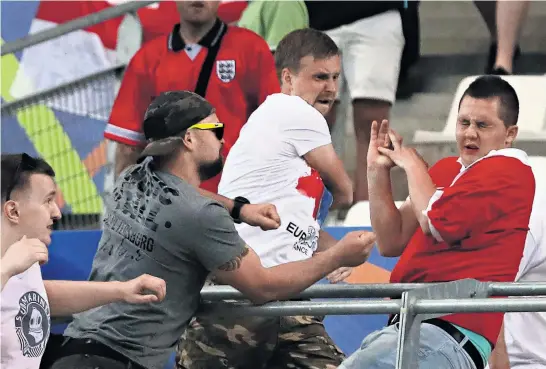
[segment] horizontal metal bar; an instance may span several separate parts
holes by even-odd
[[[546,296],[546,283],[542,282],[527,282],[523,283],[491,283],[489,287],[489,295],[492,296]]]
[[[403,283],[386,283],[384,284],[351,284],[329,285],[325,284],[312,286],[294,297],[299,299],[320,298],[365,298],[400,297],[403,292],[416,288],[424,287],[428,284],[422,283],[415,284]],[[546,283],[532,282],[534,283],[490,283],[489,290],[491,296],[534,296],[541,295],[546,296]],[[245,298],[243,294],[230,286],[208,286],[202,289],[201,294],[202,299],[208,301],[231,300],[240,300]]]
[[[391,284],[363,284],[315,285],[310,287],[293,298],[305,299],[314,298],[356,298],[379,297],[399,297],[404,291],[415,288],[427,286],[424,284],[400,284],[395,283]],[[230,286],[209,286],[202,289],[201,294],[202,299],[210,301],[227,300],[237,300],[245,298],[243,294]]]
[[[416,313],[459,313],[482,312],[546,312],[546,298],[517,297],[519,298],[501,298],[479,299],[457,299],[435,300],[419,300],[414,303],[414,309]]]
[[[222,316],[284,316],[307,315],[348,315],[371,314],[394,314],[400,312],[400,300],[345,300],[343,301],[284,301],[274,302],[259,306],[253,305],[249,303],[231,302],[202,302],[200,309],[199,314],[212,314]]]
[[[379,314],[392,314],[399,313],[401,308],[401,300],[355,300],[333,301],[290,301],[274,302],[259,306],[240,302],[203,302],[199,314],[242,317],[247,316],[284,316],[307,315],[356,315]],[[502,298],[480,299],[419,300],[414,303],[414,311],[419,314],[430,313],[438,313],[442,314],[480,312],[546,312],[546,299],[526,297],[528,298]]]
[[[62,94],[68,92],[72,91],[77,88],[83,86],[87,83],[102,79],[111,75],[114,76],[122,72],[125,68],[127,64],[120,64],[78,79],[37,93],[29,95],[20,99],[2,104],[0,113],[9,115],[13,114],[17,110],[25,108],[31,105],[39,103],[43,101]]]
[[[133,1],[113,7],[75,19],[38,33],[29,35],[20,39],[4,44],[1,48],[1,56],[19,51],[31,46],[62,36],[71,32],[86,28],[103,22],[115,18],[122,16],[127,13],[133,12],[141,8],[157,2],[158,1]]]

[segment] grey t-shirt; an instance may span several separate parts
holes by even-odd
[[[245,242],[240,238],[226,209],[218,203],[200,195],[194,187],[174,176],[164,172],[156,172],[150,159],[146,159],[143,163],[129,168],[122,174],[110,196],[105,201],[104,231],[95,256],[90,277],[90,281],[125,281],[146,273],[166,280],[167,292],[164,302],[139,305],[113,303],[77,315],[64,334],[69,337],[94,339],[125,355],[130,359],[149,369],[162,369],[167,361],[183,331],[199,306],[201,289],[209,272],[244,252]]]

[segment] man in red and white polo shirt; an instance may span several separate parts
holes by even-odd
[[[378,123],[374,122],[368,160],[371,224],[377,235],[377,245],[382,255],[400,258],[391,275],[391,282],[442,282],[471,278],[483,281],[514,282],[524,249],[535,190],[535,180],[525,152],[511,147],[518,130],[519,101],[516,93],[509,83],[497,76],[484,76],[476,79],[463,94],[459,107],[456,136],[460,156],[441,159],[429,170],[416,151],[402,145],[400,136],[388,128],[388,122],[384,121],[378,131]],[[469,313],[465,314],[452,314],[424,321],[421,325],[420,345],[418,359],[420,368],[484,369],[502,327],[503,313]],[[384,329],[372,333],[364,339],[362,346],[341,365],[342,369],[365,368],[395,368],[399,324],[395,315]],[[390,189],[390,169],[396,165],[403,169],[408,177],[409,198],[399,209],[395,206]]]
[[[127,166],[135,163],[144,142],[141,126],[144,113],[150,102],[162,92],[174,90],[191,90],[203,96],[215,106],[219,118],[225,125],[225,143],[223,153],[225,157],[238,137],[241,129],[251,112],[263,102],[267,96],[280,91],[280,87],[275,71],[273,57],[266,42],[253,32],[242,28],[227,25],[217,17],[218,1],[178,1],[177,6],[180,16],[180,23],[176,25],[171,33],[146,43],[133,57],[127,68],[107,126],[104,135],[108,139],[117,142],[115,170],[116,176]],[[220,175],[202,183],[202,188],[216,192]],[[214,59],[210,57],[215,49],[218,53]]]

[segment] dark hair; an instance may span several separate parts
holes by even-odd
[[[275,64],[278,77],[280,81],[283,68],[287,68],[296,73],[299,71],[301,59],[307,56],[311,56],[316,59],[325,59],[340,54],[339,49],[335,43],[326,33],[310,28],[305,28],[292,31],[285,36],[278,44],[275,51]]]
[[[519,113],[519,100],[516,92],[510,84],[499,76],[489,75],[479,77],[471,83],[464,93],[459,103],[459,110],[462,100],[467,96],[478,99],[482,99],[499,98],[499,117],[504,123],[506,127],[512,126],[517,124]]]
[[[44,174],[53,178],[55,177],[55,173],[52,167],[44,160],[40,158],[34,158],[25,153],[20,154],[1,154],[1,193],[2,203],[9,200],[11,193],[16,190],[25,188],[28,184],[30,175],[35,174]]]

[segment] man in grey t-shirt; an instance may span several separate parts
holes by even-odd
[[[77,315],[65,332],[66,340],[52,369],[102,368],[107,369],[130,368],[162,369],[189,321],[198,309],[201,289],[208,274],[213,272],[218,279],[237,288],[256,303],[291,297],[341,266],[354,266],[366,261],[374,241],[373,234],[366,232],[352,232],[330,249],[309,260],[291,263],[268,269],[263,268],[258,257],[237,234],[233,223],[234,219],[268,228],[279,222],[271,205],[249,205],[242,198],[235,201],[198,189],[199,182],[218,174],[222,168],[223,125],[208,102],[193,92],[166,92],[154,100],[146,112],[143,128],[149,143],[143,152],[144,160],[126,169],[120,176],[111,195],[105,202],[104,231],[93,263],[90,279],[96,281],[127,280],[145,272],[166,280],[168,292],[164,301],[137,307],[122,303],[112,304]]]

